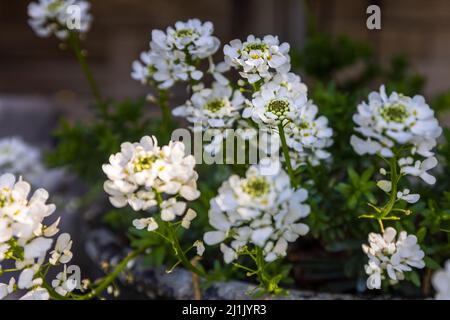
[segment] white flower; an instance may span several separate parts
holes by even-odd
[[[287,73],[290,69],[289,44],[285,43],[280,44],[277,37],[266,35],[263,39],[257,38],[250,34],[245,42],[237,39],[231,41],[229,44],[225,45],[223,50],[225,57],[225,62],[239,70],[241,77],[247,79],[249,83],[254,83],[262,79],[268,80],[272,77],[274,73]]]
[[[404,231],[400,232],[396,240],[397,231],[389,226],[383,234],[369,233],[369,245],[362,245],[363,251],[369,256],[369,261],[365,268],[366,273],[370,276],[367,281],[367,287],[370,289],[381,289],[381,281],[389,277],[391,285],[399,281],[404,279],[404,272],[411,271],[413,267],[420,269],[424,268],[425,264],[423,260],[424,254],[417,242],[417,238],[413,235],[409,235]]]
[[[116,207],[123,207],[129,204],[135,211],[148,210],[158,205],[158,197],[165,198],[159,205],[161,209],[161,218],[166,221],[170,221],[183,214],[187,203],[174,199],[177,195],[189,201],[197,199],[200,195],[196,182],[198,175],[194,169],[196,159],[191,155],[185,155],[184,143],[171,141],[168,146],[158,147],[156,137],[145,136],[137,143],[124,142],[121,146],[121,152],[110,156],[110,164],[103,164],[103,170],[109,179],[104,183],[104,189],[110,196],[111,203]],[[142,227],[144,222],[137,221],[135,225]],[[151,229],[156,225],[152,222]]]
[[[73,256],[73,253],[70,251],[72,246],[72,241],[70,235],[67,233],[61,233],[57,239],[56,244],[54,249],[51,253],[51,257],[48,261],[55,266],[58,262],[64,264],[69,263]]]
[[[5,174],[0,177],[0,244],[7,242],[13,237],[19,238],[19,245],[23,246],[27,245],[25,255],[28,257],[37,257],[36,250],[48,246],[48,243],[44,244],[45,241],[36,239],[36,243],[32,241],[27,244],[28,241],[33,239],[36,234],[41,234],[43,229],[42,220],[53,213],[55,209],[54,204],[46,204],[48,197],[47,191],[43,189],[37,189],[29,200],[27,199],[31,189],[29,184],[22,180],[16,181],[14,175],[10,174]]]
[[[192,124],[191,128],[195,131],[206,131],[212,128],[214,134],[211,144],[205,146],[205,150],[213,154],[218,153],[222,147],[222,143],[227,135],[226,129],[230,129],[240,117],[240,111],[243,107],[245,98],[239,90],[234,90],[228,85],[223,85],[215,81],[210,88],[205,88],[200,84],[192,96],[185,104],[178,107],[173,110],[173,115],[184,117]]]
[[[447,260],[445,264],[445,268],[437,271],[438,272],[435,272],[432,278],[432,282],[433,286],[436,291],[436,294],[435,299],[438,300],[450,300],[450,260]]]
[[[0,244],[0,262],[5,259],[5,257],[10,248],[10,245],[8,244]]]
[[[385,86],[380,86],[380,92],[372,92],[369,96],[369,101],[358,104],[358,112],[354,114],[353,119],[357,126],[355,129],[363,139],[356,136],[351,136],[351,143],[353,147],[358,154],[373,154],[378,153],[385,157],[393,157],[392,147],[396,146],[405,145],[411,147],[411,154],[418,154],[424,157],[429,157],[434,154],[430,151],[436,144],[436,139],[442,134],[442,128],[440,127],[432,109],[427,105],[423,97],[417,95],[412,98],[394,92],[388,97],[385,91]]]
[[[191,223],[197,216],[197,214],[193,209],[189,208],[186,213],[182,220],[181,225],[183,228],[188,229],[190,228]]]
[[[2,300],[3,299],[14,291],[15,279],[16,278],[11,277],[8,284],[2,283],[0,283],[0,300]]]
[[[29,259],[40,258],[46,255],[47,252],[50,248],[52,244],[53,240],[48,238],[43,237],[39,237],[34,239],[30,242],[28,243],[24,246],[24,258],[28,260]]]
[[[402,191],[397,192],[397,198],[400,199],[404,200],[409,203],[415,203],[420,200],[420,195],[418,194],[410,194],[410,190],[409,189],[405,189]]]
[[[387,180],[381,180],[377,182],[377,186],[382,190],[387,193],[389,193],[391,191],[392,187],[392,182]]]
[[[435,157],[431,157],[421,161],[417,160],[414,164],[414,166],[412,166],[406,165],[401,167],[401,171],[402,173],[420,177],[420,178],[428,184],[432,185],[436,183],[436,178],[428,173],[427,171],[432,169],[437,166],[438,162],[436,158]]]
[[[35,274],[35,270],[32,268],[26,268],[28,269],[24,269],[19,276],[18,283],[18,288],[21,289],[27,289],[31,287],[33,283],[33,279]]]
[[[214,63],[212,58],[211,56],[208,58],[209,62],[209,66],[208,73],[210,73],[213,77],[216,82],[224,86],[229,84],[229,80],[222,74],[230,70],[230,66],[224,62],[221,62],[217,64]]]
[[[41,162],[41,155],[39,149],[27,144],[20,137],[9,137],[7,138],[0,139],[0,170],[3,172],[9,172],[16,175],[21,175],[34,183],[37,182],[38,178],[43,175],[45,170]]]
[[[182,216],[186,209],[186,203],[181,201],[178,201],[174,198],[170,198],[169,200],[165,201],[162,202],[160,207],[161,209],[161,219],[164,221],[173,221],[178,216]]]
[[[160,50],[175,50],[186,51],[195,59],[201,59],[206,58],[214,54],[217,50],[219,48],[220,42],[216,37],[212,36],[214,29],[213,25],[210,21],[202,23],[199,19],[191,19],[185,22],[177,21],[174,27],[170,26],[167,28],[165,33],[160,30],[152,30],[152,44]]]
[[[133,226],[134,226],[139,230],[146,228],[147,228],[148,231],[153,231],[157,229],[158,228],[158,224],[154,218],[150,217],[149,218],[145,218],[137,219],[133,220]]]
[[[250,104],[243,112],[243,118],[252,118],[256,123],[260,124],[277,125],[294,119],[307,102],[306,89],[304,93],[296,90],[296,86],[299,86],[300,78],[293,75],[284,82],[279,78],[267,83],[260,88],[260,90],[254,93]],[[286,83],[287,80],[292,81],[292,85]]]
[[[47,290],[47,289],[39,287],[36,288],[28,292],[23,296],[19,299],[22,300],[49,300],[50,296]]]
[[[193,246],[196,247],[196,251],[198,256],[202,256],[205,250],[205,248],[203,242],[199,240],[198,240],[194,242]]]
[[[156,83],[160,89],[167,89],[174,85],[177,81],[186,81],[190,80],[197,81],[203,77],[203,72],[198,70],[197,66],[201,60],[212,56],[218,49],[220,42],[216,37],[212,36],[213,30],[213,26],[211,22],[202,23],[197,19],[192,19],[185,22],[177,22],[174,27],[168,27],[165,32],[158,30],[152,30],[152,39],[150,43],[150,51],[141,53],[140,61],[134,61],[133,64],[132,78],[146,84],[151,84]],[[212,73],[223,82],[223,78],[218,75],[219,70]]]
[[[56,277],[56,279],[52,280],[52,286],[58,294],[62,296],[66,296],[69,292],[72,292],[75,288],[76,290],[77,283],[76,279],[68,278],[66,266],[64,266],[64,270],[63,271],[58,273]]]
[[[71,31],[86,33],[89,29],[92,21],[92,17],[89,13],[90,3],[82,0],[38,0],[38,2],[31,2],[28,7],[29,23],[32,28],[39,37],[47,37],[53,34],[57,36],[60,39],[66,39]],[[73,10],[75,8],[78,10]]]
[[[317,116],[318,112],[318,107],[309,100],[302,108],[296,110],[296,114],[286,126],[284,129],[286,136],[287,145],[291,148],[290,155],[293,167],[296,168],[306,163],[316,166],[322,161],[329,158],[331,156],[329,152],[324,150],[333,144],[332,136],[334,131],[328,125],[328,119],[324,116]]]
[[[239,118],[239,110],[243,108],[245,99],[239,90],[234,90],[228,85],[223,85],[217,82],[214,82],[211,88],[204,88],[200,87],[185,104],[178,107],[173,110],[173,115],[185,117],[191,124],[200,124],[203,129],[210,128],[231,128],[235,120]]]
[[[307,197],[307,190],[301,189],[294,191],[291,187],[289,178],[283,170],[274,175],[262,175],[260,166],[253,166],[248,169],[245,179],[234,175],[224,182],[220,188],[218,196],[212,199],[209,214],[209,223],[216,230],[205,233],[204,238],[205,243],[210,245],[221,243],[221,250],[224,254],[224,260],[228,263],[237,258],[239,249],[248,244],[252,244],[262,248],[267,261],[271,261],[286,255],[287,242],[293,242],[301,235],[305,235],[309,230],[308,226],[298,221],[310,213],[310,207],[302,203]],[[232,239],[230,248],[224,243],[228,238]]]

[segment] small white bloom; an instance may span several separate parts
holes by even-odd
[[[167,27],[166,32],[159,30],[153,30],[149,51],[141,53],[140,60],[133,62],[132,78],[146,84],[151,84],[156,83],[160,89],[167,89],[173,86],[176,82],[189,80],[198,81],[203,77],[203,72],[197,69],[197,66],[203,59],[211,57],[219,48],[220,42],[216,37],[212,36],[213,30],[213,24],[210,22],[202,22],[197,19],[192,19],[185,22],[178,21],[174,27]],[[219,69],[212,71],[213,75],[223,83],[224,77],[219,76]]]
[[[68,278],[66,266],[65,265],[63,271],[58,273],[56,277],[56,279],[52,280],[51,286],[52,284],[52,286],[58,294],[62,296],[66,296],[68,293],[73,291],[77,286],[77,282],[76,280],[69,277]]]
[[[432,169],[437,166],[438,162],[436,158],[435,157],[431,157],[421,161],[417,160],[414,165],[415,166],[410,166],[406,165],[401,168],[402,173],[420,177],[420,178],[428,184],[432,185],[436,183],[436,178],[428,173],[427,171]]]
[[[134,226],[139,230],[141,230],[147,228],[148,231],[153,231],[157,229],[158,227],[158,225],[155,219],[151,217],[149,218],[145,218],[137,219],[133,220],[133,226]]]
[[[191,223],[197,216],[197,214],[193,209],[189,208],[186,213],[182,220],[181,225],[183,228],[188,229],[190,228]]]
[[[410,194],[410,190],[409,189],[405,189],[402,191],[397,192],[397,198],[400,199],[407,201],[409,203],[415,203],[420,200],[420,195],[418,194]]]
[[[416,153],[424,157],[429,157],[433,155],[431,150],[436,144],[436,139],[442,134],[442,128],[440,127],[432,109],[427,105],[423,97],[418,95],[411,98],[395,92],[388,96],[385,90],[385,86],[380,86],[380,92],[372,92],[369,96],[369,100],[358,105],[358,112],[352,117],[357,126],[355,130],[363,139],[356,136],[351,136],[351,144],[358,154],[373,154],[377,153],[385,157],[393,157],[392,147],[403,145],[411,146],[412,155]]]
[[[369,245],[362,246],[364,252],[368,255],[369,261],[365,268],[366,273],[370,276],[367,281],[367,287],[370,289],[381,289],[381,280],[389,278],[391,284],[395,283],[404,279],[404,272],[411,271],[413,267],[420,269],[424,268],[425,264],[423,260],[424,254],[417,242],[417,238],[413,235],[409,235],[404,231],[400,232],[396,240],[397,231],[390,227],[385,229],[384,235],[373,233],[369,233]]]
[[[204,238],[205,243],[209,245],[221,243],[221,250],[224,254],[226,264],[237,258],[239,249],[248,244],[252,244],[262,248],[267,262],[286,255],[287,243],[295,241],[299,236],[304,235],[309,231],[308,226],[298,221],[310,213],[310,207],[303,203],[307,198],[307,191],[303,189],[293,190],[290,185],[289,177],[282,169],[276,175],[262,175],[260,166],[253,166],[248,169],[245,179],[235,175],[231,176],[219,189],[219,194],[211,200],[211,205],[209,213],[209,223],[216,230],[205,233]],[[224,243],[231,237],[231,248]]]
[[[89,29],[92,21],[92,17],[89,12],[90,6],[89,2],[81,0],[39,0],[36,2],[31,2],[28,7],[29,23],[32,28],[39,37],[47,37],[53,34],[60,39],[66,39],[71,31],[86,33]],[[70,8],[76,8],[79,9],[75,12]]]
[[[435,299],[438,300],[450,300],[450,260],[445,261],[445,268],[437,271],[438,272],[435,272],[432,278],[432,283],[434,288],[436,292]]]
[[[174,198],[169,198],[171,199],[162,202],[161,207],[161,217],[163,221],[172,221],[178,216],[182,216],[186,209],[186,203],[181,201],[178,201]]]
[[[11,277],[8,284],[2,283],[0,283],[0,300],[4,299],[7,295],[11,294],[14,290],[15,280],[15,278]]]
[[[123,207],[129,204],[134,211],[148,210],[158,205],[157,197],[166,198],[160,205],[162,220],[170,221],[183,214],[186,208],[186,203],[176,199],[177,195],[191,202],[200,196],[196,182],[198,175],[194,169],[196,159],[191,155],[185,155],[184,143],[171,141],[167,146],[159,147],[155,137],[144,136],[138,143],[125,142],[121,146],[121,152],[110,156],[110,163],[103,165],[103,170],[109,179],[104,184],[104,189],[110,196],[111,203],[117,207]],[[139,220],[135,222],[135,226],[144,228],[144,223],[152,229],[158,226],[152,221]]]
[[[19,299],[22,300],[49,300],[50,298],[50,296],[47,290],[47,289],[39,287],[28,292],[23,296]]]
[[[197,253],[198,256],[202,256],[205,250],[205,248],[203,242],[199,240],[198,240],[194,242],[193,246],[196,247]]]
[[[250,83],[254,83],[262,79],[269,80],[275,73],[287,73],[290,69],[290,60],[289,51],[290,47],[287,42],[280,44],[278,38],[270,35],[265,36],[262,40],[250,34],[244,42],[238,39],[232,40],[229,44],[225,45],[223,50],[225,57],[225,62],[231,66],[237,68],[240,72],[241,77],[245,78]]]
[[[61,233],[57,239],[56,244],[54,249],[51,253],[51,257],[48,261],[52,264],[55,265],[58,263],[66,264],[67,263],[72,259],[73,255],[74,254],[70,251],[72,246],[72,241],[69,233]]]
[[[381,180],[377,182],[377,186],[382,190],[387,193],[389,193],[390,192],[392,188],[392,184],[391,181],[385,180]]]

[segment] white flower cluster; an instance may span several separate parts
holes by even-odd
[[[370,289],[381,289],[382,280],[388,279],[390,284],[394,284],[404,279],[404,272],[412,271],[412,268],[416,268],[421,269],[425,267],[424,259],[424,254],[417,242],[417,238],[413,235],[409,235],[404,231],[400,232],[396,240],[397,231],[389,226],[382,234],[370,233],[368,239],[370,245],[362,245],[363,251],[369,256],[369,263],[365,266],[365,270],[369,277],[367,280],[367,287]]]
[[[110,196],[110,202],[118,208],[130,205],[134,211],[147,210],[157,206],[161,209],[161,219],[165,221],[172,221],[178,216],[182,216],[186,209],[186,202],[178,200],[179,196],[189,201],[197,199],[200,195],[196,182],[198,175],[194,168],[196,159],[191,155],[185,155],[184,143],[171,141],[167,146],[159,147],[155,137],[146,136],[136,143],[125,142],[121,146],[121,151],[109,157],[109,164],[103,164],[103,170],[109,179],[104,183],[104,189]],[[154,218],[144,218],[134,222],[135,227],[141,229],[155,230],[158,226]]]
[[[273,79],[265,83],[261,86],[260,90],[255,92],[251,101],[243,112],[243,118],[250,118],[256,123],[278,131],[277,126],[281,124],[284,128],[287,145],[288,145],[293,168],[295,168],[308,162],[313,165],[318,165],[320,161],[330,157],[330,153],[325,150],[327,147],[331,146],[333,142],[332,137],[333,131],[328,125],[328,119],[323,116],[317,116],[318,112],[318,108],[312,101],[307,99],[307,88],[301,81],[300,77],[290,72],[283,74],[278,74],[274,75]]]
[[[7,137],[0,140],[0,173],[5,173],[7,172],[16,175],[20,175],[33,185],[40,185],[47,188],[53,188],[56,183],[60,180],[62,172],[61,170],[50,170],[45,167],[42,161],[41,151],[37,148],[28,144],[21,137]]]
[[[240,117],[240,111],[244,106],[245,98],[239,90],[233,90],[229,84],[224,85],[214,81],[211,88],[205,88],[202,84],[196,87],[192,96],[185,104],[178,107],[173,110],[173,115],[178,116],[185,117],[192,125],[191,129],[204,131],[212,129],[213,138],[211,144],[205,146],[205,150],[211,153],[216,153],[221,149],[223,140],[227,135],[226,129],[230,129]]]
[[[384,86],[380,86],[380,92],[372,92],[369,96],[369,100],[358,105],[358,112],[352,117],[357,126],[355,130],[361,137],[353,135],[350,142],[356,152],[361,155],[366,154],[379,154],[384,157],[391,158],[399,147],[409,148],[408,152],[410,156],[399,160],[399,164],[402,168],[402,173],[418,176],[433,167],[429,166],[436,162],[431,151],[437,144],[436,139],[441,135],[442,131],[432,109],[426,103],[422,96],[417,95],[412,98],[393,92],[388,97]],[[414,163],[413,157],[417,155],[430,159],[425,165],[419,159]],[[432,184],[434,179],[427,179],[424,174],[424,181]]]
[[[28,7],[29,23],[32,28],[39,37],[47,37],[53,34],[60,39],[66,39],[70,32],[75,32],[86,33],[89,29],[92,21],[92,17],[89,12],[90,6],[89,2],[81,0],[38,0],[40,1],[30,3]]]
[[[445,268],[437,271],[433,276],[432,278],[432,282],[433,286],[436,291],[436,294],[435,299],[440,300],[450,300],[450,260],[447,260],[445,264]]]
[[[309,205],[303,203],[308,195],[305,189],[292,190],[288,175],[281,169],[277,174],[269,175],[263,175],[261,166],[253,166],[248,169],[245,179],[234,175],[224,182],[220,188],[218,196],[212,199],[209,214],[209,222],[216,230],[208,232],[203,236],[206,244],[212,245],[220,243],[220,248],[224,255],[225,262],[229,263],[238,258],[241,250],[246,246],[250,244],[260,247],[263,251],[266,261],[273,261],[278,258],[286,255],[288,242],[293,242],[300,236],[308,233],[310,227],[298,221],[310,213]],[[230,246],[224,243],[231,239]]]
[[[20,299],[49,299],[49,293],[42,285],[44,281],[41,270],[42,266],[62,264],[68,263],[72,259],[70,235],[65,233],[60,235],[57,240],[54,248],[50,253],[50,259],[46,260],[47,253],[51,248],[53,241],[52,237],[58,233],[59,218],[49,226],[43,225],[43,219],[51,215],[55,209],[55,205],[46,203],[49,196],[45,189],[39,189],[28,199],[31,187],[28,183],[22,180],[17,181],[14,175],[8,173],[0,176],[0,262],[12,260],[16,270],[22,271],[17,280],[12,276],[7,284],[0,284],[0,300],[16,290],[30,290]]]
[[[141,59],[133,62],[132,78],[146,84],[156,83],[160,89],[165,89],[169,88],[179,81],[200,80],[203,76],[203,72],[198,68],[201,60],[212,56],[218,49],[220,45],[220,41],[212,35],[214,28],[211,22],[202,23],[199,19],[192,19],[185,22],[177,22],[174,27],[167,27],[166,32],[159,30],[153,30],[149,51],[141,53]]]
[[[287,73],[290,69],[290,60],[289,51],[290,47],[287,42],[280,44],[278,38],[271,35],[266,35],[263,39],[257,38],[250,34],[244,42],[238,39],[233,40],[228,44],[224,46],[225,62],[239,70],[241,77],[247,79],[250,84],[254,83],[262,79],[269,80],[276,73]]]
[[[25,178],[33,182],[44,172],[44,169],[41,162],[41,155],[39,149],[33,147],[27,144],[19,137],[8,137],[6,138],[0,139],[0,172],[9,172],[13,174],[21,174],[25,176]]]

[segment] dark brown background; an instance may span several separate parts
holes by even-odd
[[[102,89],[106,94],[117,98],[134,97],[145,94],[148,90],[130,78],[132,60],[137,58],[140,52],[147,49],[152,28],[164,28],[178,20],[185,20],[194,16],[215,23],[216,34],[224,43],[234,38],[242,38],[251,33],[262,35],[269,33],[279,35],[281,40],[290,42],[293,47],[300,48],[304,42],[306,25],[303,0],[92,0],[93,26],[84,45],[88,48],[90,62]],[[450,64],[450,4],[448,0],[384,0],[379,1],[349,0],[315,0],[310,2],[314,13],[318,18],[319,28],[331,34],[347,34],[357,39],[367,39],[375,46],[377,59],[385,64],[393,53],[405,53],[411,60],[413,68],[427,77],[426,95],[431,95],[450,88],[449,76]],[[56,38],[42,39],[36,37],[28,25],[26,8],[29,2],[25,0],[0,0],[0,97],[38,97],[41,104],[48,100],[56,107],[75,113],[86,107],[80,100],[91,99],[84,78],[71,52],[59,50]],[[366,28],[366,9],[369,4],[379,4],[382,10],[382,31],[371,31]]]

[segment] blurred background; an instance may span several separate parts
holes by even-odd
[[[307,35],[307,17],[304,0],[198,0],[194,1],[174,0],[92,0],[92,11],[94,22],[85,43],[93,71],[105,94],[117,98],[134,97],[145,94],[149,91],[130,77],[132,61],[138,58],[139,53],[148,48],[151,30],[155,28],[163,29],[176,21],[196,17],[214,22],[216,35],[225,43],[235,38],[242,38],[251,33],[258,35],[275,34],[283,41],[288,41],[294,49],[300,50],[304,46]],[[316,19],[317,29],[331,35],[345,34],[353,39],[368,41],[374,49],[373,58],[377,63],[386,64],[392,55],[400,53],[407,55],[412,68],[427,78],[424,94],[433,95],[449,88],[448,76],[450,69],[450,2],[445,0],[405,0],[387,1],[315,0],[308,2],[311,13]],[[69,50],[61,51],[55,38],[41,39],[36,37],[27,23],[27,7],[29,0],[0,0],[0,99],[32,99],[37,109],[48,105],[76,114],[88,106],[78,101],[90,98],[88,87],[76,61]],[[380,5],[382,13],[382,30],[368,30],[366,26],[366,7],[371,4]],[[16,105],[15,101],[8,100],[10,105]]]

